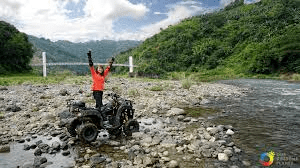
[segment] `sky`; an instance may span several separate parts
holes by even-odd
[[[175,25],[183,19],[193,16],[215,11],[227,5],[234,0],[0,0],[0,20],[5,21],[13,25],[21,32],[41,38],[50,39],[51,41],[64,40],[74,42],[86,42],[92,40],[101,40],[105,39],[112,40],[144,40],[160,32],[161,28],[165,29],[170,25]],[[260,0],[245,0],[245,3],[252,3]]]

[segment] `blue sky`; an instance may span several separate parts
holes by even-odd
[[[191,16],[203,14],[208,12],[212,12],[229,4],[232,0],[110,0],[49,0],[45,1],[39,0],[0,0],[0,19],[13,24],[19,30],[27,34],[46,38],[52,41],[63,40],[67,40],[73,42],[85,42],[91,40],[100,40],[104,39],[119,40],[143,40],[159,32],[161,28],[165,28],[171,25],[177,24],[181,20]],[[260,0],[246,0],[247,3],[255,2]]]

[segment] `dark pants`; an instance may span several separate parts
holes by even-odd
[[[100,107],[104,105],[102,103],[103,91],[93,91],[93,95],[95,100],[96,100],[96,108],[100,108],[98,109],[102,108]]]

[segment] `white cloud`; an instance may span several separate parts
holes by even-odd
[[[144,16],[148,10],[143,4],[132,4],[127,0],[115,0],[111,1],[105,0],[89,0],[85,2],[86,4],[84,8],[85,15],[80,18],[70,19],[66,14],[72,12],[65,9],[66,4],[71,1],[77,3],[81,0],[49,0],[45,1],[37,0],[1,0],[0,5],[0,20],[10,21],[10,23],[17,22],[16,27],[21,31],[31,35],[48,38],[52,40],[68,40],[74,42],[93,40],[100,40],[106,37],[114,37],[112,28],[113,20],[121,17],[128,16],[138,19]]]
[[[236,1],[234,0],[221,0],[220,3],[221,6],[224,7],[230,4],[230,3]]]
[[[260,1],[262,0],[245,0],[244,3],[247,4],[255,3]]]
[[[201,13],[209,12],[213,10],[213,9],[206,8],[199,6],[195,6],[195,5],[194,1],[188,1],[191,6],[187,6],[186,4],[188,4],[187,2],[178,4],[173,6],[169,12],[167,14],[167,18],[160,21],[154,24],[149,25],[144,27],[141,29],[142,34],[143,35],[138,37],[143,37],[143,39],[144,39],[153,35],[161,31],[160,29],[162,28],[164,29],[168,27],[169,25],[173,25],[178,23],[182,20],[184,19],[195,15]],[[157,14],[161,14],[163,13],[157,12],[154,13]],[[139,35],[132,35],[130,36],[136,37]]]

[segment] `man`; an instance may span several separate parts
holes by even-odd
[[[107,66],[105,70],[104,70],[102,65],[98,65],[98,66],[95,71],[93,64],[91,56],[91,52],[90,50],[87,54],[88,56],[89,64],[92,77],[93,83],[91,87],[91,89],[93,92],[94,99],[96,100],[96,108],[100,109],[103,104],[102,103],[103,92],[104,88],[105,78],[110,70],[114,61],[114,58],[113,58],[109,61],[109,65]]]

